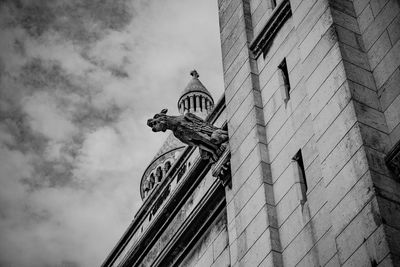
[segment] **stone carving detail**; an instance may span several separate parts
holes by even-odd
[[[186,113],[185,115],[173,116],[166,115],[168,109],[163,109],[159,114],[155,114],[153,118],[147,121],[147,125],[151,127],[153,132],[171,130],[176,138],[186,144],[199,147],[201,156],[204,159],[210,159],[216,162],[225,148],[224,142],[225,144],[228,140],[228,132],[212,125],[191,113]]]
[[[212,170],[212,175],[220,180],[224,186],[228,186],[230,189],[232,183],[231,179],[230,156],[230,151],[229,146],[227,146],[217,162],[213,165]]]

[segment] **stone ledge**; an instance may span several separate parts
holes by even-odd
[[[263,28],[250,44],[250,49],[257,60],[261,53],[265,54],[268,50],[274,38],[280,29],[284,24],[292,15],[291,8],[289,0],[284,0],[277,6],[276,6],[269,20],[268,20]]]

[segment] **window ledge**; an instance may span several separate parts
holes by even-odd
[[[291,16],[292,14],[289,0],[284,0],[277,6],[276,6],[270,18],[265,25],[258,35],[254,38],[250,45],[250,49],[253,53],[256,59],[269,47],[277,33],[284,24]]]

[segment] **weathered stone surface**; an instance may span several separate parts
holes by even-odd
[[[333,122],[346,106],[350,103],[351,97],[350,91],[347,83],[344,83],[336,92],[319,113],[314,117],[315,133],[315,137],[318,141],[326,130]]]
[[[322,212],[315,217],[310,220],[300,232],[293,240],[285,249],[282,254],[283,258],[284,266],[295,266],[307,253],[314,245],[314,243],[322,237],[328,230],[330,225],[329,223],[329,216]]]
[[[246,266],[258,266],[271,251],[272,247],[271,248],[270,240],[273,240],[277,238],[277,231],[270,228],[268,228],[257,240],[252,247],[251,247],[240,261],[239,265]]]
[[[376,17],[380,14],[379,13],[386,4],[387,4],[388,0],[371,0],[370,2],[371,8],[375,17]]]
[[[374,20],[374,16],[372,12],[372,10],[369,4],[368,4],[361,13],[358,17],[358,22],[360,29],[361,33],[365,31],[372,22]]]
[[[374,233],[370,236],[364,242],[354,253],[349,259],[347,259],[343,266],[369,266],[373,264],[373,262],[381,262],[388,253],[389,252],[389,248],[385,238],[384,226],[382,225],[377,229],[376,229]]]
[[[272,12],[272,3],[268,1],[259,1],[259,3],[258,5],[252,13],[251,20],[252,18],[252,24],[254,28],[257,28],[257,25],[262,22],[260,22],[263,16],[269,16]],[[253,3],[251,3],[251,9],[253,9]]]
[[[233,135],[231,132],[228,133],[231,134],[229,142],[233,150],[237,148],[244,140],[247,136],[249,132],[253,129],[254,125],[258,124],[256,125],[264,126],[264,124],[262,114],[262,109],[257,107],[254,107],[247,115],[234,133]]]
[[[396,69],[395,71],[380,89],[379,88],[378,95],[381,105],[382,111],[386,111],[386,110],[392,102],[396,99],[399,94],[400,96],[400,87],[398,86],[400,83],[400,69]]]
[[[340,50],[338,45],[335,45],[329,52],[321,62],[316,69],[307,80],[307,88],[308,96],[311,98],[324,82],[326,78],[332,72],[342,59],[341,57]]]
[[[385,133],[388,132],[388,127],[386,123],[384,114],[378,110],[374,109],[355,101],[354,104],[358,120],[362,123],[374,128],[380,131]]]
[[[380,111],[381,109],[380,103],[376,91],[370,89],[366,87],[348,80],[349,87],[351,92],[351,95],[356,101],[368,106],[376,110]]]
[[[359,67],[368,71],[370,71],[370,65],[366,54],[362,51],[346,44],[341,43],[340,46],[343,59]]]
[[[279,125],[277,128],[279,129],[276,133],[268,131],[268,129],[272,129],[272,127],[267,127],[267,132],[269,153],[270,160],[273,161],[282,149],[291,139],[291,138],[298,130],[303,124],[308,117],[309,113],[308,107],[305,105],[299,105],[298,107],[289,117],[284,113],[281,120],[277,115],[273,117],[268,125],[269,126],[275,122]]]
[[[228,69],[224,70],[225,73],[224,78],[225,83],[225,87],[229,86],[229,85],[236,75],[238,71],[242,68],[244,64],[250,64],[248,61],[249,53],[247,45],[243,45],[239,53],[234,59],[232,63],[233,64],[230,64]]]
[[[367,165],[365,152],[363,150],[359,150],[342,169],[338,173],[334,179],[328,184],[326,181],[327,187],[328,201],[328,205],[330,209],[334,209],[342,198],[348,193],[349,188],[352,188],[357,181],[367,172],[368,165]]]
[[[316,242],[315,246],[310,249],[304,257],[304,258],[300,260],[297,264],[297,266],[302,266],[306,267],[313,266],[339,266],[339,264],[333,261],[338,258],[332,257],[335,255],[336,251],[334,236],[331,228]]]
[[[228,238],[227,231],[228,230],[224,229],[223,230],[215,239],[212,244],[213,249],[213,253],[214,261],[215,261],[220,257],[224,250],[226,250],[226,249],[228,245]]]
[[[376,90],[376,87],[374,78],[371,72],[362,68],[359,67],[349,62],[345,61],[343,61],[348,79],[352,81],[362,85],[372,90]]]
[[[260,85],[260,88],[263,88],[267,82],[268,82],[272,75],[278,67],[284,57],[290,53],[296,44],[295,40],[297,35],[293,34],[294,31],[293,26],[290,24],[291,20],[289,19],[288,21],[282,28],[277,36],[277,41],[273,43],[264,59],[260,56],[257,61],[258,65]]]
[[[237,108],[234,113],[229,116],[233,116],[228,120],[228,126],[233,132],[234,133],[239,126],[250,111],[255,107],[261,108],[261,96],[259,91],[257,90],[251,90],[244,100]]]
[[[306,36],[300,45],[300,50],[303,58],[306,58],[308,55],[318,42],[326,31],[330,28],[333,22],[330,10],[328,8],[322,15],[319,19],[314,25],[312,29]]]
[[[365,31],[363,34],[363,38],[366,49],[369,49],[383,32],[390,24],[399,12],[400,10],[399,5],[396,0],[390,0],[375,18],[374,20]]]
[[[221,32],[221,38],[225,39],[226,33],[230,31],[237,22],[242,14],[243,14],[243,10],[239,7],[241,7],[241,1],[239,0],[234,0],[232,1],[226,1],[223,3],[225,4],[220,7],[219,12],[219,20]]]
[[[334,148],[337,144],[343,137],[352,127],[356,121],[355,110],[353,104],[348,104],[339,115],[335,120],[327,129],[318,141],[318,144],[320,148],[320,158],[322,162],[324,161],[327,156]]]
[[[214,267],[230,267],[230,259],[229,250],[227,249],[225,249],[218,257],[211,266]],[[200,265],[198,266],[200,267]]]
[[[354,9],[353,2],[352,0],[330,0],[330,2],[329,3],[331,8],[342,12],[352,17],[354,17],[356,18],[357,16]]]
[[[335,93],[344,83],[346,78],[343,64],[339,63],[333,70],[326,79],[320,87],[311,97],[309,93],[310,100],[312,104],[310,107],[311,115],[312,113],[313,118],[321,111],[329,100]]]
[[[388,31],[391,43],[394,44],[400,39],[400,15],[398,15],[391,23],[388,27],[387,29]]]
[[[227,71],[239,54],[239,52],[244,48],[242,47],[247,47],[247,37],[245,31],[244,31],[240,33],[239,37],[238,37],[230,48],[228,52],[227,50],[223,63],[223,70],[226,71]]]
[[[400,64],[400,42],[398,41],[390,50],[376,67],[373,72],[374,77],[375,77],[377,88],[380,88],[388,79],[399,66]]]
[[[335,25],[335,29],[337,34],[338,40],[342,43],[346,44],[356,49],[363,51],[365,51],[364,44],[361,35],[353,32],[338,25]]]
[[[351,15],[347,14],[344,12],[337,10],[339,9],[332,8],[331,10],[333,18],[334,18],[335,24],[337,24],[347,29],[356,33],[360,33],[359,27],[358,24],[357,19]]]
[[[287,167],[291,162],[293,157],[297,152],[301,148],[307,143],[312,136],[313,132],[312,131],[312,120],[308,117],[299,129],[293,136],[293,137],[281,151],[271,164],[271,168],[272,178],[274,182]]]
[[[369,62],[372,70],[374,69],[387,53],[390,49],[392,45],[390,41],[389,36],[386,31],[382,33],[382,34],[378,39],[368,51],[367,55],[368,55]]]
[[[387,108],[384,114],[386,114],[385,115],[389,133],[390,132],[400,123],[400,96],[397,96],[390,106]]]
[[[355,238],[349,238],[354,236],[354,230],[358,228],[348,229],[350,225],[354,223],[355,219],[364,208],[369,201],[374,197],[374,193],[372,189],[372,181],[369,173],[367,171],[357,182],[353,188],[349,191],[331,211],[332,220],[332,224],[335,231],[344,243],[350,241],[347,239],[357,239]],[[347,236],[341,232],[345,228],[349,230],[343,231],[349,235]],[[343,249],[348,253],[355,250]],[[360,224],[365,224],[364,218],[362,218]],[[363,229],[359,229],[359,233],[365,230]]]

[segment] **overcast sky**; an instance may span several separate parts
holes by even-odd
[[[138,187],[142,173],[166,137],[167,133],[152,133],[145,121],[166,106],[171,114],[177,113],[176,103],[183,88],[190,80],[189,72],[196,67],[202,81],[217,101],[223,92],[222,72],[218,23],[217,0],[196,1],[192,0],[0,0],[0,217],[0,266],[32,267],[41,266],[98,266],[105,258],[129,224],[141,204]]]

